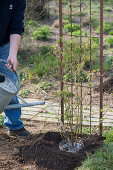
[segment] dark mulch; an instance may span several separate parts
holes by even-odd
[[[48,132],[45,134],[40,134],[34,137],[30,137],[25,140],[23,145],[19,146],[19,150],[18,154],[14,155],[14,158],[16,158],[16,160],[23,164],[35,164],[35,165],[37,168],[39,170],[39,167],[47,170],[74,170],[74,168],[81,165],[83,160],[85,160],[87,152],[95,153],[94,152],[94,151],[102,146],[102,142],[104,138],[100,136],[96,135],[89,136],[87,135],[82,135],[81,138],[84,144],[84,148],[80,151],[77,153],[71,153],[64,151],[60,151],[58,145],[62,138],[59,132]]]
[[[113,77],[103,82],[103,92],[105,92],[109,94],[113,93]],[[99,86],[94,88],[95,91],[99,92],[100,90],[100,84]]]
[[[103,91],[110,94],[111,93],[113,93],[113,77],[107,80],[103,83]]]

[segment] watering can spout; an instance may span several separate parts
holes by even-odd
[[[12,109],[14,109],[24,107],[34,106],[39,105],[44,105],[45,103],[45,101],[41,101],[29,103],[27,102],[22,98],[18,95],[16,96],[24,103],[18,104],[13,104],[6,106],[5,110]]]

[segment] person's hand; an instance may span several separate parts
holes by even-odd
[[[11,57],[13,56],[9,56],[7,60],[8,62],[12,64],[14,70],[16,71],[18,64],[17,57],[15,56]],[[12,71],[12,68],[10,64],[6,64],[7,68]]]

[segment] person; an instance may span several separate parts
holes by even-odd
[[[18,65],[17,54],[21,38],[21,36],[24,31],[24,13],[26,5],[26,1],[24,0],[3,0],[1,1],[0,2],[0,59],[6,60],[10,63],[12,64],[14,70],[16,70]],[[4,110],[5,114],[4,125],[8,127],[8,134],[11,135],[21,137],[27,136],[31,133],[25,129],[24,126],[23,122],[20,120],[21,114],[21,108],[17,109],[14,109]],[[11,68],[11,65],[7,64],[0,63],[0,72],[4,73],[5,74],[14,81],[16,82],[16,77],[14,73]],[[9,104],[18,104],[19,102],[16,96],[15,96]]]

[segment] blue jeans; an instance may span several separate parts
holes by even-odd
[[[23,128],[24,125],[23,125],[22,121],[19,120],[21,116],[21,108],[17,109],[14,109],[4,110],[5,114],[4,124],[10,129],[8,130],[16,130],[22,128]],[[15,74],[8,69],[5,65],[6,64],[0,63],[0,72],[4,73],[11,79],[15,82],[16,82],[16,78]],[[9,47],[10,47],[9,43],[1,46],[0,47],[0,59],[2,59],[7,60],[7,59],[9,55]],[[18,104],[19,102],[16,96],[15,96],[9,104]]]

